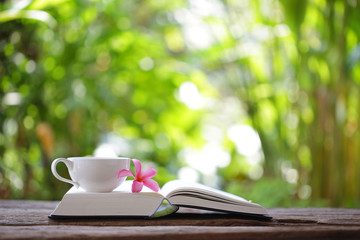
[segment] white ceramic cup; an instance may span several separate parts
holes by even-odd
[[[73,157],[69,158],[60,158],[56,159],[52,162],[51,169],[54,176],[61,181],[72,184],[78,188],[80,187],[86,191],[91,192],[110,192],[120,185],[125,181],[126,177],[117,178],[117,175],[120,170],[125,169],[129,170],[130,166],[130,158],[112,157]],[[62,177],[58,174],[56,170],[56,166],[59,162],[63,162],[67,166],[71,179],[71,180]]]

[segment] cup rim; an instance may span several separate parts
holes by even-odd
[[[126,157],[103,157],[87,156],[83,156],[81,157],[67,157],[67,159],[72,160],[130,160],[130,158]]]

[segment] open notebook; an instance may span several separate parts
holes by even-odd
[[[139,193],[131,193],[131,187],[132,181],[126,181],[120,186],[112,192],[106,193],[98,193],[86,192],[80,189],[73,187],[64,195],[61,201],[49,217],[51,218],[82,217],[92,217],[96,216],[101,217],[109,216],[118,217],[124,216],[135,217],[149,217],[151,218],[163,216],[176,212],[179,207],[187,207],[242,214],[267,219],[271,218],[268,214],[266,209],[258,204],[250,202],[238,196],[222,191],[197,183],[178,180],[174,180],[165,184],[158,193],[152,191],[146,187]]]

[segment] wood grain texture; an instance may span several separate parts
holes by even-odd
[[[48,216],[56,206],[57,202],[43,201],[7,200],[0,200],[0,239],[130,239],[241,239],[347,239],[360,239],[360,209],[326,208],[272,208],[268,210],[274,220],[268,221],[241,218],[237,216],[193,209],[180,209],[179,213],[167,217],[156,219],[77,219],[57,220],[49,219]]]

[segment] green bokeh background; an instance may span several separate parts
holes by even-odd
[[[284,1],[270,0],[245,1],[221,0],[153,0],[143,1],[107,0],[101,1],[39,0],[1,1],[0,13],[0,198],[25,199],[60,199],[70,186],[55,179],[50,172],[50,165],[53,159],[60,157],[113,154],[141,159],[145,165],[153,165],[159,172],[155,178],[161,185],[170,180],[184,176],[239,195],[268,207],[279,206],[333,206],[360,207],[360,118],[359,114],[360,86],[360,29],[359,24],[360,2],[356,0],[341,1],[331,0]],[[66,166],[58,166],[62,175],[67,176]]]

